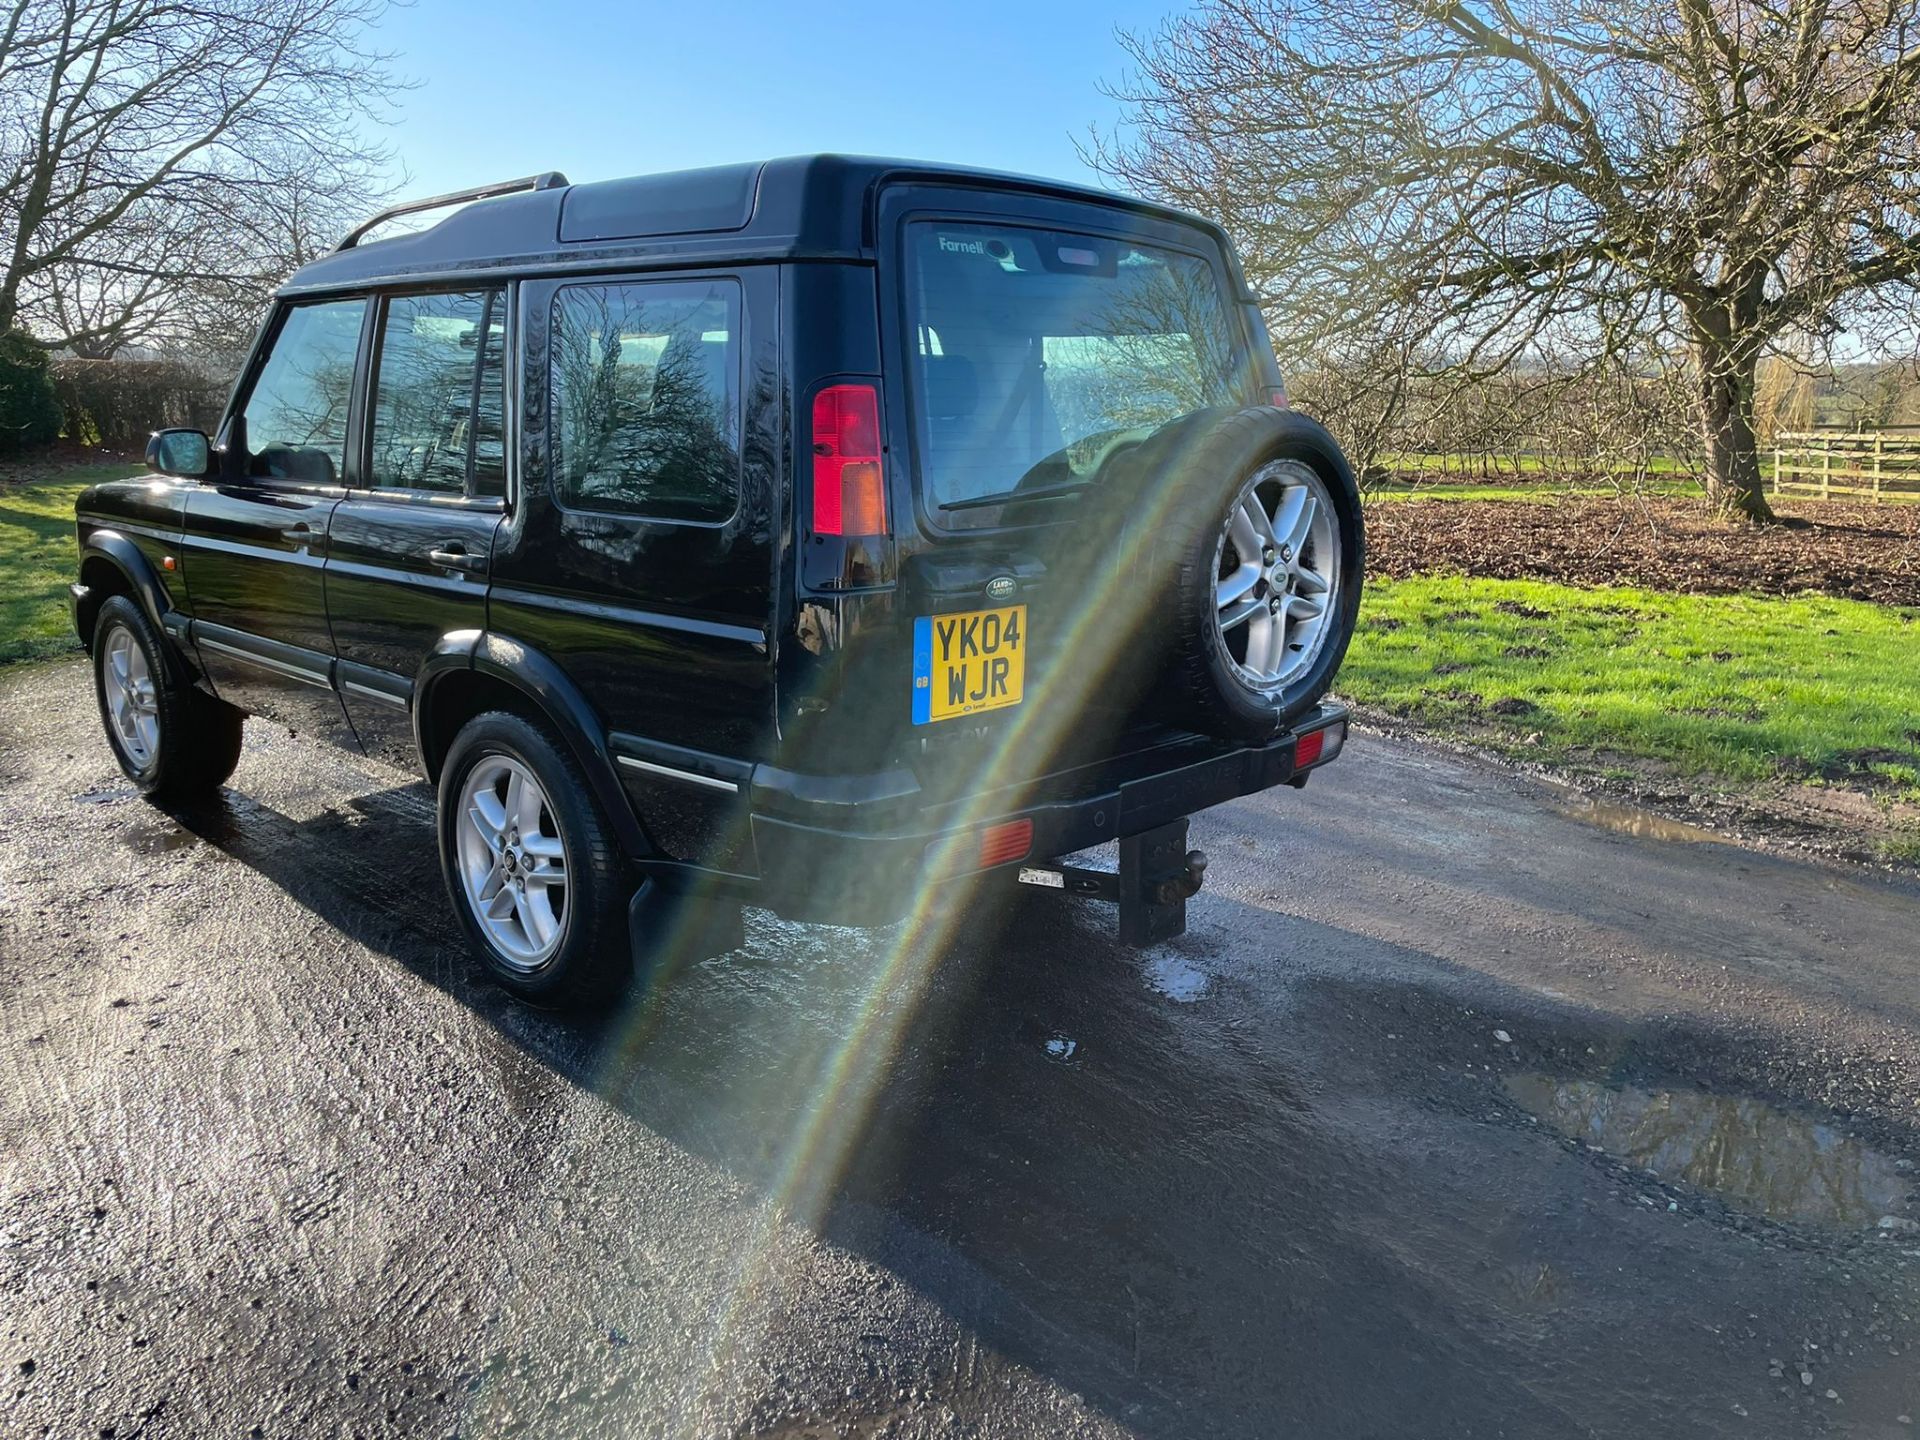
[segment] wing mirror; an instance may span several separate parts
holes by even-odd
[[[154,432],[150,437],[146,450],[146,463],[155,473],[180,478],[204,479],[212,472],[212,448],[210,438],[201,430],[186,428],[174,428]]]

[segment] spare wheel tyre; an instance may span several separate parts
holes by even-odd
[[[1363,523],[1357,485],[1331,441],[1308,447],[1298,437],[1303,418],[1263,406],[1230,415],[1182,448],[1177,478],[1181,500],[1154,536],[1155,568],[1169,583],[1172,685],[1160,691],[1176,712],[1167,718],[1231,740],[1268,740],[1324,697],[1346,653],[1356,621],[1364,571]]]

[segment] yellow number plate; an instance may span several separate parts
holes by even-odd
[[[914,723],[921,724],[1018,705],[1023,695],[1026,630],[1026,605],[998,609],[918,617],[915,622],[914,664],[912,701]]]

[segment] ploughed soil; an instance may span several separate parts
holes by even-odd
[[[1774,506],[1784,525],[1760,526],[1727,523],[1702,500],[1656,497],[1561,497],[1550,504],[1485,501],[1383,503],[1367,507],[1369,572],[1392,578],[1439,573],[1588,585],[1625,585],[1687,593],[1820,594],[1904,606],[1920,606],[1920,505],[1782,501]]]

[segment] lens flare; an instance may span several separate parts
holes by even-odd
[[[727,1259],[727,1300],[714,1315],[675,1433],[695,1434],[737,1361],[755,1344],[760,1306],[786,1226],[817,1234],[830,1212],[879,1099],[913,1033],[935,974],[966,924],[1010,886],[1005,871],[977,871],[983,830],[1028,801],[1032,780],[1092,733],[1114,725],[1115,679],[1136,657],[1160,595],[1141,579],[1138,551],[1175,505],[1193,503],[1193,490],[1170,482],[1130,490],[1132,508],[1115,553],[1096,554],[1071,568],[1071,584],[1049,585],[1046,607],[1034,606],[1034,621],[1055,629],[1054,665],[1033,694],[994,731],[990,750],[974,753],[961,801],[943,812],[941,833],[922,841],[926,853],[917,874],[921,888],[903,922],[869,936],[873,957],[854,1003],[808,1083],[793,1093],[767,1097],[760,1113],[781,1115],[771,1175],[751,1240]],[[697,895],[660,934],[645,985],[608,1055],[609,1065],[641,1066],[660,1033],[671,988],[690,981]],[[822,889],[855,896],[872,883],[903,883],[861,873],[819,874]],[[814,1029],[817,1015],[795,1020]]]

